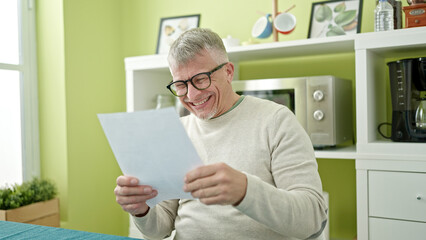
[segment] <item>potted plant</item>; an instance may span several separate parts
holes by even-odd
[[[56,227],[60,227],[59,208],[59,199],[56,198],[57,192],[57,188],[51,181],[38,178],[35,178],[30,181],[26,181],[20,185],[16,184],[11,187],[0,188],[0,220],[6,221],[10,221],[27,223],[41,225]]]

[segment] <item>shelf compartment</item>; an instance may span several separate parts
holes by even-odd
[[[390,104],[389,70],[386,64],[391,61],[399,59],[426,56],[426,26],[420,28],[402,29],[398,30],[382,32],[361,34],[357,37],[355,43],[356,65],[356,90],[357,142],[360,147],[356,150],[360,153],[369,153],[370,150],[374,152],[381,151],[382,148],[375,149],[375,145],[367,146],[367,145],[384,139],[379,134],[377,128],[380,123],[391,122],[391,116],[392,110]],[[422,152],[416,144],[409,148],[416,152]],[[382,150],[388,151],[386,147]],[[388,152],[381,152],[386,155]],[[389,150],[393,153],[393,148]],[[383,144],[390,143],[390,141]]]

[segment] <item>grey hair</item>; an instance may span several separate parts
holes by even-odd
[[[186,31],[177,38],[172,44],[170,48],[168,56],[168,60],[170,67],[177,67],[183,65],[187,63],[193,59],[204,50],[206,50],[218,64],[230,61],[228,59],[227,53],[222,40],[218,34],[214,32],[209,29],[197,28],[193,28]]]

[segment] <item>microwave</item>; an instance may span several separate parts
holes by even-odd
[[[315,149],[334,146],[353,140],[352,107],[352,85],[351,81],[331,76],[310,76],[308,77],[245,80],[232,81],[233,90],[240,95],[248,95],[270,100],[288,107],[294,114],[309,136]]]

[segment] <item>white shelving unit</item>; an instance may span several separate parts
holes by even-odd
[[[386,74],[388,70],[386,63],[392,60],[415,57],[426,56],[426,27],[385,32],[362,34],[358,36],[355,42],[356,72],[357,152],[356,162],[357,176],[357,203],[358,239],[385,239],[389,240],[404,239],[424,239],[426,235],[426,143],[401,143],[383,139],[377,134],[377,126],[382,122],[390,122],[386,119],[390,114],[385,107],[390,93]]]
[[[421,155],[426,156],[426,146],[421,150],[417,150],[417,144],[403,143],[392,143],[388,141],[384,141],[377,133],[377,127],[379,123],[387,121],[386,100],[386,95],[389,91],[389,87],[385,87],[389,80],[385,77],[388,70],[386,64],[386,59],[392,58],[404,58],[420,56],[426,56],[426,28],[417,28],[386,32],[361,34],[357,38],[355,43],[356,65],[356,94],[357,116],[357,144],[358,152],[365,154],[369,153],[374,154],[380,152],[384,154],[405,156],[408,154]]]
[[[269,43],[254,45],[233,47],[228,50],[230,60],[236,65],[236,74],[233,80],[238,80],[238,62],[291,57],[322,55],[337,53],[355,53],[356,89],[356,120],[357,144],[349,147],[316,151],[316,158],[343,159],[355,159],[357,174],[357,205],[358,239],[362,240],[373,239],[416,239],[415,236],[426,236],[426,143],[401,143],[393,142],[381,138],[377,131],[377,127],[379,123],[388,121],[389,111],[386,107],[388,102],[389,94],[386,62],[392,59],[426,56],[426,27],[403,29],[385,32],[359,34],[355,35]],[[165,54],[146,56],[130,57],[125,59],[127,92],[127,111],[132,111],[150,109],[155,107],[155,99],[157,94],[168,94],[165,87],[171,79]],[[385,196],[391,191],[396,200],[392,202],[393,206],[383,201],[384,208],[376,209],[381,203],[371,196],[377,196],[376,192],[371,192],[371,186]],[[398,215],[392,213],[403,206],[409,208],[415,208],[415,212],[423,213],[422,218]],[[390,229],[400,229],[401,233],[412,234],[413,238],[398,238],[399,234],[388,234]],[[391,185],[400,183],[410,184],[412,196],[407,197],[407,191],[400,187],[395,187]],[[399,178],[391,183],[381,182],[383,178],[388,179]],[[381,175],[382,171],[390,175]],[[410,213],[413,209],[405,209]]]

